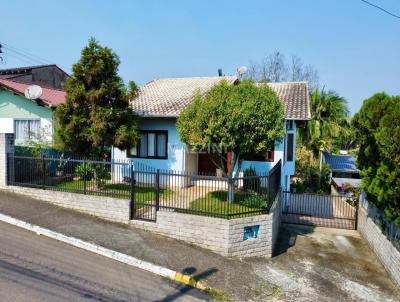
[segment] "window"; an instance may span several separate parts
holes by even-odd
[[[289,130],[293,130],[294,125],[294,121],[292,120],[287,120],[286,123],[286,129]]]
[[[287,161],[293,161],[294,143],[294,135],[293,133],[289,133],[287,136],[287,158],[286,156]]]
[[[131,148],[127,153],[127,157],[148,158],[163,159],[167,159],[167,151],[168,135],[168,131],[156,130],[158,131],[151,131],[143,130],[140,137],[138,145]]]
[[[273,162],[274,160],[274,146],[272,146],[272,148],[268,152],[260,154],[248,155],[244,157],[244,160],[251,161],[256,161]]]
[[[39,130],[40,132],[40,120],[14,120],[15,138],[18,141],[22,141],[31,140],[36,138],[40,135]]]

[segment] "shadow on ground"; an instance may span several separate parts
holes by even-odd
[[[377,261],[376,257],[360,236],[357,231],[290,225],[282,225],[277,248],[275,252],[276,257],[269,260],[251,260],[254,270],[266,283],[275,285],[275,291],[267,297],[273,300],[292,301],[397,301],[400,293],[381,264]]]

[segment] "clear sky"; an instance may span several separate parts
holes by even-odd
[[[347,99],[352,113],[356,113],[364,99],[379,91],[385,91],[390,94],[400,94],[400,19],[396,19],[357,0],[327,0],[229,1],[208,0],[152,1],[60,1],[14,1],[0,0],[0,41],[14,47],[34,54],[49,62],[54,62],[69,72],[72,64],[79,59],[81,49],[91,36],[115,50],[121,58],[120,74],[126,83],[132,79],[141,85],[155,78],[216,75],[219,67],[227,74],[234,74],[237,67],[245,65],[251,60],[258,60],[278,49],[287,56],[296,55],[319,70],[320,81],[326,88],[335,90]],[[395,13],[400,14],[400,0],[369,0]],[[30,65],[34,62],[18,59],[8,51],[6,64],[0,65],[1,68]]]

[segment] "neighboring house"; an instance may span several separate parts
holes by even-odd
[[[196,91],[200,90],[203,95],[222,80],[226,80],[229,84],[235,84],[239,82],[238,77],[202,77],[157,79],[141,87],[139,97],[132,101],[133,110],[139,114],[140,118],[139,126],[142,132],[139,145],[129,150],[112,149],[112,159],[130,159],[138,163],[157,169],[183,171],[197,173],[211,173],[216,174],[216,166],[211,162],[209,154],[200,154],[189,151],[179,137],[176,127],[176,121],[178,116],[190,103]],[[255,167],[257,173],[266,173],[280,160],[282,160],[282,187],[286,190],[290,190],[290,177],[294,175],[295,167],[296,141],[296,128],[303,125],[310,117],[309,93],[307,82],[289,82],[287,83],[272,83],[268,84],[277,94],[284,105],[285,113],[285,135],[282,141],[276,141],[273,151],[263,155],[256,155],[251,159],[244,161],[241,168],[243,170],[251,166]]]
[[[36,66],[22,67],[6,69],[0,69],[0,79],[6,79],[22,83],[29,84],[33,84],[46,87],[60,89],[62,88],[62,83],[64,83],[69,76],[69,75],[55,64],[49,65],[40,65]]]
[[[349,155],[332,155],[325,152],[323,158],[323,162],[329,165],[332,171],[331,176],[331,194],[335,195],[346,194],[350,190],[354,188],[358,188],[360,186],[361,182],[360,170],[355,166],[356,158]]]
[[[42,87],[42,96],[36,100],[27,99],[24,95],[25,89],[31,85],[6,79],[0,79],[0,128],[2,132],[15,134],[16,144],[20,144],[28,140],[40,137],[51,140],[53,131],[53,109],[59,104],[65,101],[65,92],[58,89]]]

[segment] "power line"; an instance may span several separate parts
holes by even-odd
[[[9,53],[10,54],[14,54],[14,56],[18,56],[19,57],[24,58],[34,63],[35,64],[40,63],[38,64],[42,64],[47,63],[47,62],[31,57],[19,52],[14,50],[7,47],[4,48],[7,49]]]
[[[372,3],[365,0],[360,0],[363,2],[384,12],[385,13],[393,17],[400,19],[400,15],[397,15],[377,5]]]
[[[46,62],[50,63],[50,61],[48,60],[31,53],[25,50],[18,48],[14,46],[10,45],[7,43],[2,42],[3,45],[11,51],[12,51],[21,55],[25,57],[29,57],[34,60],[39,61]]]

